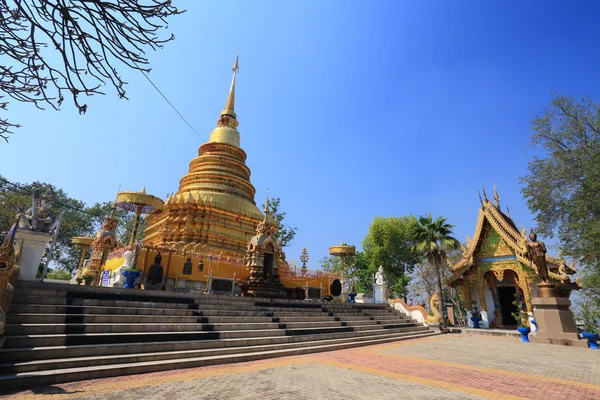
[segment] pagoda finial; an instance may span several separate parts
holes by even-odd
[[[238,64],[239,57],[239,53],[236,57],[233,67],[232,66],[233,75],[231,84],[227,100],[224,110],[221,112],[221,116],[227,115],[236,119],[236,115],[234,110],[235,102],[235,88],[236,76],[239,71],[239,62]]]
[[[269,190],[267,187],[266,201],[264,207],[264,211],[265,215],[269,213]]]
[[[485,201],[488,201],[488,198],[485,190],[485,186],[483,184],[482,187],[482,191],[484,198]]]
[[[493,182],[494,200],[495,202],[497,207],[500,208],[500,198],[497,191],[496,184],[494,183]]]

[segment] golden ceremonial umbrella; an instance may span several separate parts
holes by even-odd
[[[342,242],[339,246],[333,246],[329,248],[329,254],[333,256],[339,256],[341,259],[341,278],[342,288],[341,297],[343,302],[344,294],[344,258],[347,256],[351,256],[355,254],[355,246],[350,246],[346,245]]]
[[[135,216],[134,224],[129,245],[129,248],[132,249],[139,225],[139,219],[141,215],[150,213],[159,208],[162,208],[164,204],[163,200],[155,196],[146,193],[145,187],[139,192],[122,192],[118,193],[115,203],[116,206],[127,211],[134,212]]]

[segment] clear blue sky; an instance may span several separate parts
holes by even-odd
[[[88,114],[82,117],[67,103],[62,111],[40,111],[29,105],[10,104],[10,119],[23,124],[8,145],[0,144],[1,174],[16,182],[46,181],[89,203],[112,200],[120,183],[123,190],[139,190],[145,184],[148,191],[161,197],[176,190],[200,144],[207,139],[226,100],[233,59],[241,48],[236,105],[243,149],[247,152],[258,204],[262,204],[267,187],[275,197],[281,197],[287,223],[299,227],[296,239],[287,250],[288,260],[297,260],[304,245],[309,249],[311,270],[331,246],[343,241],[360,246],[373,217],[429,213],[448,216],[460,241],[473,233],[479,203],[477,191],[484,183],[491,195],[493,181],[518,225],[529,227],[534,221],[520,193],[519,177],[524,175],[534,152],[529,146],[530,120],[546,106],[553,91],[574,96],[599,97],[600,3],[593,1],[562,2],[554,1],[292,1],[176,1],[176,5],[189,11],[173,19],[168,29],[177,39],[152,56],[151,77],[202,137],[197,137],[171,109],[140,73],[121,68],[130,101],[120,100],[108,86],[106,96],[90,98]]]

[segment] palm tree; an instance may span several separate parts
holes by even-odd
[[[440,268],[444,265],[446,258],[446,251],[456,248],[460,246],[460,242],[452,236],[453,234],[452,230],[454,226],[447,223],[447,218],[442,216],[433,220],[431,213],[426,216],[421,216],[417,219],[417,225],[415,229],[413,250],[421,254],[425,254],[429,263],[435,268],[439,293],[439,311],[442,318],[440,325],[441,328],[445,328],[445,323],[443,309],[442,282],[441,283]]]

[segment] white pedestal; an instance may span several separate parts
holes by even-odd
[[[384,303],[388,303],[388,295],[387,284],[379,284],[375,283],[373,286],[374,292],[374,303],[382,304]]]
[[[123,266],[121,266],[121,267],[117,269],[112,273],[110,285],[108,286],[115,287],[119,287],[119,288],[123,287],[126,282],[126,278],[123,275],[124,270],[129,267]]]
[[[22,253],[18,263],[20,270],[20,280],[34,281],[46,246],[52,240],[52,234],[43,232],[38,232],[25,229],[17,229],[16,238],[17,246],[20,246],[21,241],[23,244]]]

